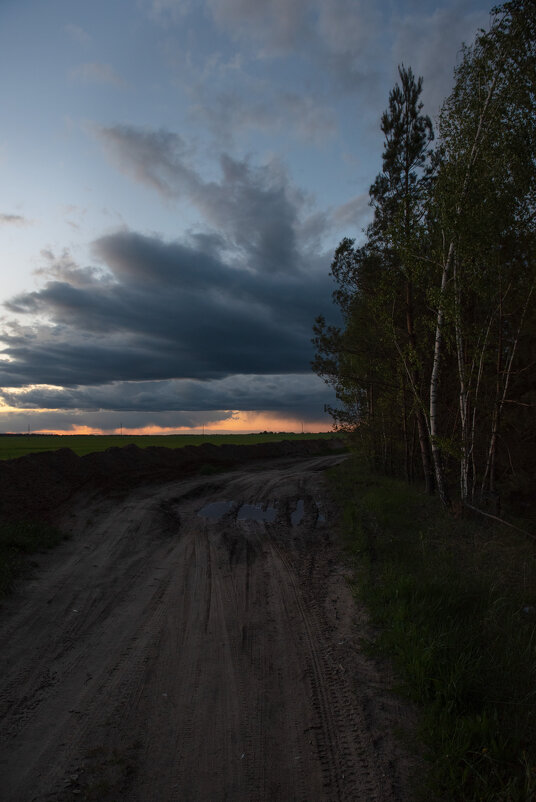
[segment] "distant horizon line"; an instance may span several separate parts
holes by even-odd
[[[131,437],[190,437],[195,436],[202,437],[210,435],[226,436],[243,435],[247,435],[251,434],[256,435],[285,435],[328,434],[336,431],[332,429],[326,430],[303,430],[298,432],[293,430],[243,430],[244,431],[230,430],[224,431],[216,429],[214,430],[207,429],[203,432],[196,431],[154,434],[142,433],[123,433],[115,432],[107,433],[103,432],[97,433],[87,433],[65,432],[61,431],[53,432],[9,432],[11,431],[0,432],[0,437],[112,437],[116,437],[120,438]]]

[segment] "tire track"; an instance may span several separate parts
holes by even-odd
[[[370,698],[382,686],[372,668],[360,672],[358,695],[351,661],[358,652],[358,636],[347,624],[355,608],[338,570],[334,536],[320,470],[334,460],[318,457],[210,477],[210,484],[200,478],[139,490],[113,503],[93,498],[70,513],[73,540],[60,548],[40,574],[0,618],[0,637],[9,633],[11,641],[0,662],[0,703],[7,714],[1,732],[4,756],[0,771],[3,802],[83,799],[104,802],[224,802],[393,802],[412,798],[395,791],[398,754],[388,731],[392,725],[371,714]],[[241,505],[277,508],[275,520],[242,520]],[[202,507],[224,501],[236,503],[220,520],[198,517]]]

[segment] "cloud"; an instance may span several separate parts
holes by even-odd
[[[106,127],[94,125],[91,129],[100,141],[113,164],[126,175],[156,191],[165,198],[178,197],[182,191],[187,191],[198,183],[198,177],[186,164],[186,158],[189,154],[184,141],[178,134],[162,129],[158,131],[143,129],[127,125],[120,125]]]
[[[289,428],[299,429],[299,421],[314,430],[330,422],[323,410],[326,403],[335,403],[334,395],[316,375],[242,375],[206,382],[191,380],[151,382],[120,382],[94,387],[59,388],[32,386],[19,391],[4,390],[0,395],[0,431],[25,431],[28,426],[32,429],[68,430],[84,427],[95,430],[113,431],[121,426],[125,429],[156,427],[166,430],[204,426],[228,429],[236,428],[236,419],[240,419],[240,429]]]
[[[232,410],[215,410],[208,412],[142,412],[75,410],[3,410],[0,406],[0,431],[25,432],[29,426],[32,431],[56,431],[89,433],[101,430],[107,432],[119,431],[120,427],[125,431],[148,428],[152,429],[175,430],[205,426],[209,428],[213,425],[228,422],[231,426],[234,415]]]
[[[363,229],[372,217],[372,211],[370,205],[370,197],[368,193],[362,193],[337,207],[332,212],[332,217],[333,221],[338,227],[345,228],[352,227],[355,231]]]
[[[11,317],[0,332],[0,383],[5,389],[3,402],[20,410],[54,409],[69,414],[78,426],[80,409],[110,421],[114,409],[135,414],[144,426],[164,419],[172,425],[191,425],[193,412],[203,417],[198,420],[222,419],[234,409],[317,420],[331,391],[310,371],[312,323],[317,315],[337,316],[331,302],[330,257],[319,245],[332,226],[330,212],[315,212],[312,198],[294,186],[283,164],[275,159],[262,166],[221,154],[218,174],[209,180],[195,166],[195,153],[183,138],[172,132],[116,126],[93,129],[114,165],[141,185],[148,186],[162,197],[196,206],[206,224],[173,241],[123,228],[93,241],[91,264],[78,263],[69,251],[43,250],[38,289],[14,296],[3,305]]]
[[[0,225],[12,225],[22,227],[26,226],[31,225],[31,221],[23,216],[14,214],[6,214],[0,213]]]
[[[208,224],[218,232],[235,263],[250,270],[273,272],[293,272],[299,267],[304,257],[300,236],[311,200],[291,183],[283,165],[275,159],[263,166],[252,166],[248,159],[236,160],[225,154],[220,156],[220,180],[206,181],[192,165],[192,151],[178,134],[164,130],[154,131],[122,125],[111,127],[93,127],[112,163],[125,174],[156,191],[164,198],[177,198],[197,207]]]
[[[0,362],[0,384],[6,387],[45,384],[70,387],[106,384],[116,381],[148,381],[178,379],[217,379],[239,374],[279,374],[308,373],[312,356],[311,327],[316,315],[323,313],[332,318],[327,258],[319,271],[303,267],[288,273],[257,272],[226,263],[213,240],[193,239],[192,243],[171,242],[130,232],[118,232],[95,241],[93,253],[103,268],[77,268],[65,254],[44,273],[45,283],[41,289],[18,295],[5,304],[8,311],[30,321],[6,328],[1,336],[7,361]]]
[[[145,0],[146,4],[155,18],[163,22],[167,22],[170,18],[175,21],[181,20],[186,14],[192,10],[192,4],[191,0]]]
[[[112,86],[123,89],[126,85],[125,81],[118,75],[111,65],[95,62],[89,62],[77,66],[70,71],[70,76],[72,79],[86,83],[101,84]]]
[[[472,37],[477,28],[487,24],[489,8],[482,0],[461,1],[441,5],[410,0],[401,5],[386,2],[372,3],[362,0],[292,0],[262,0],[208,0],[198,5],[177,0],[153,0],[170,22],[198,13],[201,5],[205,28],[226,54],[239,50],[243,69],[235,71],[234,82],[227,84],[219,69],[226,59],[203,61],[207,52],[200,42],[182,49],[183,61],[180,72],[188,74],[185,85],[193,96],[197,114],[206,118],[213,131],[218,133],[217,122],[224,122],[220,134],[229,136],[233,130],[231,109],[236,113],[235,126],[276,128],[276,122],[287,114],[289,129],[301,137],[305,130],[285,107],[285,99],[266,89],[262,93],[265,108],[247,88],[259,69],[279,76],[282,64],[293,73],[292,83],[296,88],[305,73],[311,82],[302,86],[295,94],[315,98],[309,114],[314,113],[312,132],[323,136],[322,126],[330,123],[324,110],[346,94],[359,97],[362,115],[376,119],[381,112],[380,99],[385,97],[396,77],[396,65],[403,62],[425,78],[424,100],[432,115],[450,90],[452,71],[461,42]],[[213,67],[209,77],[206,73],[207,65]]]
[[[414,13],[408,13],[403,16],[395,15],[392,22],[396,34],[393,47],[393,65],[403,63],[407,66],[411,66],[416,76],[423,76],[423,99],[425,103],[425,112],[434,116],[452,88],[454,67],[463,42],[470,44],[479,28],[488,27],[489,21],[489,6],[485,6],[481,9],[469,9],[464,1],[458,0],[444,7],[433,7],[431,14],[419,7]],[[446,71],[445,65],[450,66]]]
[[[263,411],[267,409],[284,414],[301,414],[311,417],[318,417],[326,398],[326,389],[324,383],[312,373],[308,375],[240,375],[207,382],[193,380],[113,383],[94,387],[59,388],[49,387],[33,387],[18,391],[4,391],[1,395],[3,402],[11,407],[21,409],[80,410],[152,413],[157,412],[209,412],[215,410],[241,409],[251,411]]]
[[[284,0],[263,0],[263,2],[250,2],[250,0],[208,0],[207,6],[216,22],[239,38],[253,37],[267,48],[279,50],[292,48],[298,41],[307,37],[314,23],[315,4],[307,0],[293,0],[292,4]]]
[[[190,113],[193,120],[208,125],[219,142],[229,144],[237,132],[258,131],[274,133],[291,133],[302,141],[319,145],[324,143],[336,133],[337,127],[333,114],[326,103],[310,94],[294,91],[278,91],[266,82],[243,80],[238,88],[223,89],[215,93],[213,85],[207,90],[205,84],[197,88]]]
[[[376,81],[374,66],[378,40],[388,21],[378,6],[362,0],[332,0],[328,3],[318,0],[295,0],[291,3],[286,0],[265,0],[261,2],[246,0],[207,0],[206,8],[216,26],[237,41],[256,58],[272,59],[291,56],[313,63],[318,70],[319,81],[331,76],[331,92],[336,86],[339,91],[371,90]]]

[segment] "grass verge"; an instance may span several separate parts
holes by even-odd
[[[536,544],[517,532],[479,521],[453,518],[441,510],[437,502],[396,480],[371,475],[357,459],[347,461],[332,472],[333,485],[343,504],[346,545],[355,565],[355,591],[367,606],[378,633],[371,648],[391,657],[400,680],[400,691],[419,704],[420,710],[420,734],[429,760],[429,772],[421,791],[425,799],[501,802],[536,801]]]
[[[24,570],[28,564],[28,556],[33,553],[51,548],[64,539],[65,535],[51,525],[35,522],[0,522],[0,599],[12,589],[14,581]]]

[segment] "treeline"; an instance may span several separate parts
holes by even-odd
[[[447,507],[457,495],[465,503],[498,510],[501,497],[512,502],[532,496],[536,459],[534,415],[536,396],[536,285],[536,3],[532,0],[514,0],[492,10],[489,31],[480,31],[471,47],[463,46],[451,93],[439,114],[437,137],[420,100],[423,81],[402,65],[381,121],[384,143],[382,169],[369,190],[374,216],[361,246],[345,237],[335,252],[331,272],[337,286],[333,296],[342,313],[343,325],[335,328],[319,316],[314,327],[315,360],[312,368],[335,388],[340,405],[330,411],[338,428],[354,431],[375,468],[425,483],[428,493],[437,492]]]

